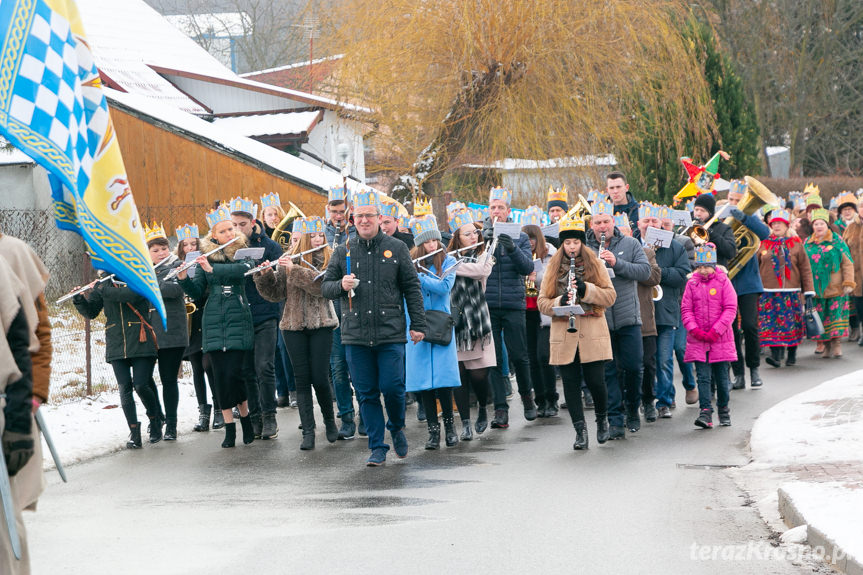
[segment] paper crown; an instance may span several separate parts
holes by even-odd
[[[808,218],[813,222],[819,219],[829,224],[830,222],[830,214],[828,210],[823,208],[814,208]]]
[[[221,205],[205,215],[210,229],[212,229],[217,224],[224,221],[231,221],[231,208],[226,204],[221,204]]]
[[[297,218],[294,223],[293,233],[307,234],[310,233],[323,233],[325,224],[323,218],[316,216],[311,217]],[[297,226],[299,223],[299,229]]]
[[[343,186],[337,186],[335,187],[331,187],[328,192],[328,202],[348,201],[347,188]]]
[[[257,216],[258,206],[252,202],[249,198],[236,197],[231,199],[229,202],[229,206],[231,214],[237,214],[237,213],[250,215],[255,220]]]
[[[695,201],[693,198],[685,203],[685,210],[690,212],[694,209]]]
[[[471,210],[465,208],[465,209],[456,211],[450,214],[449,225],[451,232],[455,233],[459,228],[465,225],[474,223],[475,219]]]
[[[185,224],[185,225],[176,229],[176,234],[178,241],[182,241],[186,239],[196,238],[200,238],[199,229],[197,224]]]
[[[511,205],[512,195],[511,190],[501,187],[495,187],[490,190],[489,201],[499,200],[503,200],[507,205]]]
[[[438,231],[436,219],[434,215],[424,215],[422,216],[412,218],[409,223],[409,228],[414,237],[416,238],[424,232]]]
[[[547,202],[560,201],[566,203],[568,202],[568,193],[565,185],[556,190],[550,186],[547,195]]]
[[[591,213],[593,216],[602,215],[614,215],[614,207],[612,203],[608,201],[604,200],[597,200],[591,207]]]
[[[413,214],[415,218],[416,217],[433,214],[433,208],[430,199],[425,196],[417,196],[414,206]]]
[[[604,201],[608,199],[606,194],[598,190],[589,190],[587,197],[587,201],[592,204],[598,201]]]
[[[482,221],[489,217],[490,213],[489,207],[485,205],[470,203],[468,207],[473,213],[475,221]]]
[[[670,217],[670,210],[668,207],[648,202],[642,202],[639,206],[639,210],[638,212],[639,218],[652,218],[665,219]]]
[[[292,223],[292,228],[291,233],[292,235],[296,234],[297,236],[302,235],[303,231],[302,230],[302,218],[296,218]]]
[[[772,223],[774,221],[782,221],[788,225],[790,225],[791,219],[791,214],[789,210],[783,209],[776,209],[771,211],[768,219],[768,223]]]
[[[630,223],[628,217],[626,213],[622,213],[614,215],[614,225],[619,228],[621,227],[630,228]],[[640,212],[639,217],[644,217]]]
[[[464,210],[469,209],[463,202],[459,201],[454,201],[449,203],[446,207],[447,215],[450,216],[454,213]]]
[[[836,196],[835,196],[831,198],[829,202],[828,207],[831,211],[837,209],[838,205]]]
[[[280,199],[278,193],[272,193],[261,196],[260,200],[261,208],[264,209],[270,207],[281,207]]]
[[[522,226],[531,225],[542,226],[543,215],[543,211],[539,206],[532,205],[525,209],[521,222]]]
[[[806,197],[813,195],[820,196],[820,190],[819,186],[810,181],[804,188],[803,192],[803,196]]]
[[[372,206],[377,208],[380,213],[381,209],[381,203],[377,191],[373,190],[361,191],[355,192],[352,199],[353,207],[356,208],[366,206]]]
[[[163,239],[167,240],[167,236],[163,227],[155,222],[154,221],[152,227],[148,226],[145,222],[143,229],[145,237],[145,241],[149,242],[155,239]]]
[[[395,219],[399,219],[399,205],[392,201],[388,202],[384,201],[381,204],[381,216],[391,217]]]
[[[558,235],[561,241],[571,238],[577,238],[584,241],[585,237],[585,223],[583,219],[576,217],[573,218],[565,217],[558,221]]]
[[[843,209],[845,206],[850,205],[856,208],[858,204],[857,197],[852,193],[847,191],[843,191],[840,195],[836,197],[837,206],[839,210]]]
[[[728,197],[730,198],[732,194],[745,195],[748,190],[748,185],[746,182],[739,180],[731,180],[728,192]]]
[[[408,228],[410,219],[408,215],[403,215],[399,216],[399,223],[400,227],[407,228]]]
[[[714,265],[717,263],[716,256],[716,249],[713,243],[706,243],[695,247],[695,262],[696,266],[705,265]]]
[[[806,196],[805,200],[805,204],[807,209],[812,206],[819,207],[823,207],[823,201],[820,195],[811,194],[813,195]]]

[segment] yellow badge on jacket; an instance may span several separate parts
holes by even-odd
[[[711,296],[716,295],[717,291],[717,289],[715,288],[711,288],[709,292],[709,293]]]
[[[392,252],[389,250],[385,250],[383,254],[386,258],[388,258],[392,257]]]

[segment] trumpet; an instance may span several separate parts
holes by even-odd
[[[570,257],[570,267],[568,277],[568,283],[569,305],[576,305],[578,301],[578,296],[577,289],[572,285],[577,277],[575,261],[575,257]],[[570,312],[567,332],[571,333],[575,333],[578,331],[575,323],[576,317],[574,313]]]
[[[278,265],[279,259],[266,262],[255,267],[244,273],[244,276],[248,276],[260,272]],[[307,254],[315,252],[328,246],[326,244],[322,244],[322,245],[290,256],[290,259],[294,259],[299,258]],[[317,272],[317,269],[312,266]]]
[[[536,286],[535,281],[529,279],[529,276],[525,276],[525,291],[526,297],[538,297],[538,291]],[[538,259],[534,254],[533,260],[534,262]]]
[[[164,278],[166,280],[172,279],[178,275],[178,274],[186,271],[198,264],[193,260],[171,270]],[[224,249],[231,244],[240,239],[240,235],[236,235],[233,239],[202,255],[207,257]]]

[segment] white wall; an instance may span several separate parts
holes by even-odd
[[[312,131],[309,137],[309,141],[302,147],[336,166],[341,167],[342,162],[338,156],[338,144],[345,141],[350,147],[350,154],[348,160],[348,167],[350,171],[350,176],[361,181],[365,181],[364,149],[363,138],[363,125],[358,121],[340,118],[336,112],[331,110],[325,110],[323,118]]]

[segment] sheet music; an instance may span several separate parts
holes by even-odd
[[[584,309],[579,305],[572,305],[568,306],[557,306],[552,308],[554,315],[560,317],[567,317],[572,314],[577,315],[584,315],[585,313]]]
[[[464,260],[458,260],[457,262],[445,270],[441,276],[441,279],[443,279],[454,273]]]
[[[649,246],[666,248],[670,247],[673,241],[674,234],[672,231],[660,229],[652,227],[647,227],[646,233],[644,239],[645,244]]]
[[[688,211],[684,210],[674,210],[671,214],[673,225],[677,226],[681,226],[687,228],[692,224],[692,220],[691,215]]]
[[[548,237],[555,238],[559,238],[559,223],[555,223],[542,227],[541,229],[543,236]]]
[[[494,225],[494,237],[497,237],[502,234],[508,235],[515,240],[519,238],[521,231],[521,224],[514,222],[496,222]]]
[[[234,260],[250,259],[255,260],[260,260],[263,256],[265,251],[265,247],[254,247],[252,248],[242,248],[237,251],[234,256]]]
[[[186,254],[184,261],[184,263],[188,263],[196,259],[203,254],[201,251],[194,251]],[[194,266],[187,270],[187,275],[190,279],[194,277],[198,266]]]

